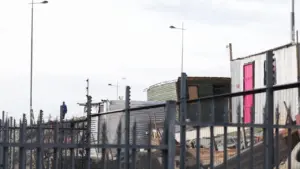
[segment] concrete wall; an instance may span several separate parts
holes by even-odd
[[[252,56],[231,61],[231,88],[232,92],[236,92],[243,91],[243,66],[248,63],[254,62],[255,73],[254,88],[264,88],[264,62],[266,59],[266,53],[263,53]],[[294,45],[290,45],[274,51],[274,58],[276,59],[277,79],[277,84],[275,85],[280,85],[290,83],[297,82],[297,69],[296,46]],[[293,118],[296,114],[298,105],[298,88],[290,89],[274,92],[274,113],[277,107],[280,114],[280,123],[284,123],[286,116],[286,110],[284,105],[284,101],[286,102],[288,107],[290,107]],[[260,94],[256,94],[254,104],[255,102],[255,123],[263,123],[263,115],[265,104],[265,93]],[[243,117],[243,96],[240,97],[232,98],[232,118],[233,122],[237,122],[237,114],[240,113]]]

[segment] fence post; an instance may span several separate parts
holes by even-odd
[[[3,169],[8,169],[8,148],[9,142],[8,138],[9,134],[8,129],[9,129],[8,124],[8,119],[6,119],[4,123],[4,139],[3,143],[4,141],[3,154]]]
[[[0,119],[0,168],[2,169],[3,161],[2,162],[3,156],[2,158],[3,154],[3,138],[4,138],[2,134],[3,128],[3,119]]]
[[[70,150],[70,156],[71,160],[70,158],[71,164],[71,169],[75,169],[75,155],[73,146]],[[75,126],[75,122],[72,121],[71,124],[71,141],[72,147],[75,143],[74,138],[75,140],[74,134],[75,134],[74,130]]]
[[[37,155],[36,164],[36,169],[38,169],[42,168],[43,162],[42,152],[43,148],[42,149],[43,141],[43,135],[42,137],[43,133],[42,125],[43,119],[43,112],[44,111],[40,110],[39,119],[37,127],[37,153],[36,157]]]
[[[102,145],[106,145],[107,141],[107,128],[106,121],[104,121],[102,125],[102,130],[101,137],[102,135],[101,142],[102,140]],[[102,153],[101,158],[102,162],[101,166],[102,164],[101,168],[103,169],[107,169],[105,168],[106,166],[106,149],[104,146],[102,149]]]
[[[129,143],[130,135],[130,109],[129,111],[130,107],[130,87],[128,86],[126,86],[126,92],[125,109],[125,169],[130,169],[130,159],[129,161],[130,157],[129,151],[130,141]]]
[[[92,97],[88,95],[87,96],[87,140],[86,157],[86,169],[90,169],[91,168],[90,164],[91,164],[90,152],[91,142],[91,118],[92,104],[91,106],[92,101]]]
[[[53,165],[52,163],[53,169],[57,169],[59,168],[58,163],[59,165],[59,154],[61,147],[60,137],[59,134],[60,136],[59,126],[60,128],[59,124],[60,126],[59,122],[56,122],[54,126],[54,143],[55,145],[53,155]]]
[[[152,123],[151,116],[148,124],[148,143],[149,147],[151,145],[152,135]],[[152,158],[151,153],[152,151],[150,147],[147,151],[147,160],[148,162],[147,167],[148,165],[147,169],[152,169]]]
[[[200,125],[196,126],[196,164],[197,168],[201,168],[202,164],[200,163],[202,163],[200,159],[201,159],[200,149],[201,145],[200,140],[200,126],[198,126]],[[198,113],[197,111],[198,115],[198,118],[197,119],[200,123],[201,125],[202,121],[202,117],[201,104],[199,99],[197,102]]]
[[[185,122],[186,122],[187,104],[187,77],[186,73],[182,73],[181,76],[180,95],[180,147],[180,169],[185,169],[186,151],[186,127]]]
[[[63,114],[62,109],[60,109],[60,123],[58,123],[59,127],[58,129],[59,133],[58,134],[59,146],[60,144],[58,151],[59,149],[59,159],[58,157],[59,161],[58,159],[59,165],[59,169],[63,169],[64,167],[64,161],[63,152],[64,136],[64,130],[60,128],[64,128],[63,118],[62,114],[62,112]]]
[[[134,123],[132,129],[132,144],[134,147],[132,149],[132,153],[131,157],[132,155],[132,160],[130,161],[132,161],[131,165],[132,164],[131,168],[134,169],[136,168],[136,142],[137,132],[136,119],[134,119]]]
[[[14,128],[13,133],[13,142],[16,143],[16,126],[17,128],[16,124],[16,120],[14,118],[13,123]],[[15,157],[16,153],[16,147],[13,147],[13,161],[12,159],[13,169],[14,169],[14,166],[16,163],[17,162]]]
[[[25,169],[26,167],[26,149],[24,144],[26,139],[26,127],[27,123],[26,116],[27,115],[23,114],[23,119],[24,120],[20,121],[20,133],[19,131],[20,142],[21,144],[19,150],[19,169]]]
[[[12,169],[13,169],[13,153],[14,147],[10,146],[12,147],[9,147],[9,165],[8,163],[9,167],[7,168]],[[13,143],[13,133],[14,129],[10,129],[8,132],[9,136],[9,143]],[[13,127],[13,118],[12,115],[9,119],[9,127]]]
[[[167,101],[166,104],[166,111],[164,127],[163,136],[164,145],[168,145],[168,149],[163,151],[163,156],[164,168],[167,169],[174,169],[175,167],[175,154],[176,150],[175,143],[175,129],[176,111],[176,102],[174,101]]]
[[[211,107],[211,115],[210,113],[211,118],[210,133],[210,168],[213,168],[214,166],[214,153],[216,149],[217,145],[215,143],[214,131],[215,119],[215,100],[214,98],[210,101],[212,102]]]
[[[228,116],[229,112],[227,111],[230,111],[225,109],[224,112],[224,134],[223,138],[224,136],[223,140],[224,138],[223,142],[224,140],[223,151],[224,155],[223,158],[224,168],[226,168],[227,169],[228,165],[228,155],[227,148],[228,144],[227,142],[228,140],[227,135],[228,127],[227,127],[229,123],[229,119]],[[231,100],[231,98],[227,98],[230,100]]]
[[[267,134],[266,141],[267,147],[266,157],[267,159],[265,168],[272,168],[273,162],[273,149],[274,143],[273,145],[274,139],[273,130],[274,120],[274,116],[273,112],[274,106],[273,90],[272,85],[273,87],[273,55],[274,57],[273,51],[268,51],[267,53],[266,62],[267,66],[267,70],[266,77],[267,75],[266,96],[266,114],[267,130]]]

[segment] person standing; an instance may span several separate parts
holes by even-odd
[[[60,107],[60,111],[62,119],[63,120],[64,119],[67,112],[67,107],[64,101],[63,101],[62,105]]]

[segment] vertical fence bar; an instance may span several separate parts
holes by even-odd
[[[59,131],[59,124],[57,121],[54,126],[55,127],[54,130],[54,144],[55,144],[53,156],[53,164],[54,162],[53,167],[54,165],[53,169],[60,169],[58,168],[59,158],[59,151],[61,143],[60,144],[59,136],[60,132]]]
[[[4,125],[4,139],[3,143],[4,141],[3,152],[3,169],[8,169],[8,152],[9,146],[8,148],[9,143],[8,136],[9,138],[9,134],[8,132],[9,128],[8,119],[6,119]]]
[[[16,126],[17,128],[16,124],[16,120],[14,118],[13,123],[14,128],[13,133],[13,143],[16,143],[16,129],[17,131]],[[13,169],[16,168],[14,167],[16,163],[15,155],[16,149],[16,147],[13,147],[13,161],[12,159]]]
[[[255,121],[254,120],[254,108],[252,105],[251,110],[251,122],[252,126],[250,128],[250,157],[251,155],[250,160],[250,165],[249,163],[250,169],[254,169],[254,159],[253,154],[254,156],[254,149],[253,151],[254,145],[254,129],[253,125]]]
[[[0,168],[2,169],[3,161],[2,163],[3,155],[3,139],[5,137],[1,134],[3,134],[2,130],[3,132],[3,126],[2,122],[3,124],[2,120],[4,119],[0,119]]]
[[[20,142],[19,153],[19,169],[25,169],[26,167],[26,149],[24,144],[26,139],[26,124],[27,126],[26,116],[27,115],[23,114],[23,118],[22,123],[20,120],[20,127],[19,138]]]
[[[276,135],[275,146],[275,150],[274,155],[275,153],[275,159],[276,169],[279,169],[279,159],[280,161],[279,156],[279,129],[277,126],[275,130]],[[279,125],[279,118],[280,116],[279,109],[277,106],[276,111],[276,125]]]
[[[267,147],[268,145],[266,137],[267,137],[267,127],[266,129],[267,125],[267,118],[266,107],[262,110],[264,111],[263,114],[263,137],[264,153],[263,152],[264,160],[264,169],[268,169],[266,168],[267,164],[266,164],[267,162],[267,154],[268,150]]]
[[[151,117],[148,125],[148,143],[149,147],[151,145],[152,131],[152,122]],[[148,163],[148,169],[152,169],[152,161],[151,152],[151,148],[148,148],[147,152],[147,156],[148,160],[147,159]]]
[[[3,169],[3,165],[4,163],[3,158],[4,160],[3,156],[4,152],[4,144],[3,146],[4,142],[4,136],[5,138],[4,134],[5,122],[4,115],[5,117],[5,113],[6,112],[2,111],[2,116],[0,129],[1,143],[0,145],[2,148],[0,152],[0,159],[1,157],[0,163],[1,161],[0,165],[2,169]]]
[[[292,149],[292,130],[289,126],[288,129],[288,169],[291,169],[292,165],[292,159],[291,155]],[[290,112],[287,113],[290,114]],[[290,120],[292,120],[291,118]],[[291,124],[290,122],[289,124]],[[294,156],[293,158],[295,158]]]
[[[211,114],[211,118],[210,133],[210,168],[213,169],[214,167],[214,155],[215,147],[218,145],[215,145],[214,131],[215,119],[215,101],[216,100],[212,99]]]
[[[136,167],[136,147],[135,149],[136,143],[136,136],[137,138],[136,131],[137,133],[136,129],[137,131],[136,124],[136,118],[134,121],[132,132],[132,137],[133,141],[132,139],[132,144],[134,147],[132,149],[132,164],[131,162],[132,166],[131,169],[135,169]]]
[[[201,145],[200,140],[200,128],[198,125],[196,128],[196,163],[197,169],[203,168],[201,166],[200,160],[201,162],[200,149]],[[197,101],[198,115],[198,119],[200,123],[202,122],[201,113],[201,105],[200,101],[201,100]]]
[[[91,118],[92,104],[91,106],[92,101],[92,97],[88,95],[87,96],[87,141],[86,145],[87,143],[86,152],[86,169],[90,169],[91,167],[91,160],[90,156],[91,144],[91,135],[92,137],[91,130]]]
[[[241,120],[241,111],[239,108],[238,112],[237,117],[238,128],[237,126],[237,144],[236,142],[237,146],[236,144],[237,152],[237,156],[236,165],[237,169],[240,169],[241,167],[240,159],[241,157],[241,145],[240,147],[241,143],[241,126],[240,128]]]
[[[58,123],[59,125],[59,142],[61,146],[60,145],[59,152],[59,169],[63,169],[64,167],[63,163],[64,164],[63,152],[64,136],[64,130],[60,128],[64,128],[64,124],[62,123],[63,121],[62,108],[60,111],[60,123]]]
[[[30,154],[29,158],[31,159],[29,159],[30,163],[29,165],[30,169],[33,169],[33,158],[34,152],[32,148],[30,148],[29,152],[30,150]],[[33,141],[33,137],[31,136],[34,131],[34,129],[29,129],[30,135],[29,133],[30,139],[30,140],[31,145]],[[30,127],[33,127],[33,121],[34,120],[30,119]],[[25,157],[27,158],[29,157]],[[27,159],[26,160],[27,163]]]
[[[228,130],[227,126],[229,122],[228,121],[228,110],[225,109],[224,112],[225,112],[224,115],[224,136],[223,134],[224,141],[223,139],[224,143],[223,148],[224,153],[223,160],[224,165],[224,169],[227,169],[228,165],[227,159],[228,161],[227,153],[228,155],[227,150],[227,128]],[[229,99],[231,99],[230,97]]]
[[[80,143],[79,140],[79,135],[77,132],[76,137],[76,143],[79,144]],[[75,152],[76,150],[76,152],[75,156],[78,157],[79,157],[79,148],[76,148]],[[79,123],[76,123],[76,128],[80,128],[80,127]],[[84,131],[80,131],[83,133],[84,133]]]
[[[9,160],[9,169],[12,169],[13,167],[13,154],[14,146],[10,146],[9,149],[9,157],[10,155]],[[9,143],[12,143],[13,139],[13,133],[14,129],[9,129]],[[11,116],[9,119],[9,127],[13,127],[13,119]]]
[[[107,137],[107,128],[106,121],[104,121],[102,125],[102,144],[105,145],[106,145],[107,141],[106,143]],[[105,169],[106,167],[106,149],[104,146],[101,150],[102,155],[101,156],[102,160],[101,158],[102,162],[102,167],[100,168]]]
[[[36,161],[36,169],[41,169],[43,164],[43,158],[42,154],[44,153],[42,153],[43,147],[42,148],[43,144],[43,132],[42,134],[43,130],[42,127],[43,115],[42,111],[40,111],[39,120],[37,126],[37,149],[36,158],[37,156]]]
[[[130,87],[128,86],[126,86],[126,92],[125,109],[125,147],[125,169],[130,169],[130,155],[129,151],[130,141],[129,143],[130,137]]]
[[[185,169],[186,151],[186,128],[185,121],[186,123],[187,105],[187,77],[186,73],[182,73],[181,76],[180,95],[180,133],[180,169]]]
[[[70,151],[70,155],[71,165],[71,169],[75,169],[75,158],[74,153],[75,155],[74,150],[74,148],[71,148]],[[75,144],[74,139],[75,138],[74,135],[74,131],[75,123],[73,122],[71,122],[71,127],[70,125],[71,129],[71,144],[74,145]]]
[[[175,167],[175,143],[175,128],[176,110],[176,102],[174,101],[167,101],[166,104],[166,113],[164,126],[163,137],[163,144],[168,146],[168,148],[164,150],[163,151],[163,158],[164,168],[169,169],[174,169]]]
[[[117,145],[119,146],[121,145],[122,131],[122,121],[120,121],[120,122],[117,129],[117,134],[118,132],[117,139]],[[117,158],[118,162],[117,163],[118,169],[121,169],[121,148],[118,147],[117,150]]]
[[[267,116],[267,138],[266,136],[267,141],[266,141],[268,145],[267,148],[268,151],[266,155],[267,157],[267,162],[265,167],[268,169],[274,167],[272,166],[273,162],[273,149],[274,143],[273,145],[274,139],[273,131],[274,121],[274,116],[273,109],[274,109],[273,87],[272,89],[273,83],[273,55],[274,57],[273,51],[268,51],[267,54],[266,62],[267,64],[267,83],[266,88],[267,86],[266,93],[266,104],[267,112],[266,110]]]

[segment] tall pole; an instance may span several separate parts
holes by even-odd
[[[33,125],[34,117],[32,103],[32,92],[33,86],[32,88],[33,83],[32,85],[33,79],[33,23],[34,1],[32,0],[31,7],[31,51],[30,68],[30,125]],[[32,148],[30,151],[30,169],[34,168],[32,166],[33,161],[32,159],[33,153]]]
[[[294,13],[295,8],[295,4],[294,0],[292,0],[292,4],[291,19],[291,42],[294,43],[295,41],[295,11]]]
[[[116,86],[117,90],[116,88],[117,91],[117,100],[119,100],[118,96],[119,97],[118,93],[119,85],[117,80],[117,85]]]
[[[182,36],[182,42],[181,57],[181,73],[183,73],[183,60],[184,46],[184,22],[182,22],[182,28],[181,26]]]
[[[34,5],[34,1],[32,0],[31,7],[31,51],[30,68],[30,122],[31,126],[33,123],[34,114],[33,116],[32,98],[32,92],[33,86],[32,88],[33,78],[33,16],[34,8],[33,10]]]

